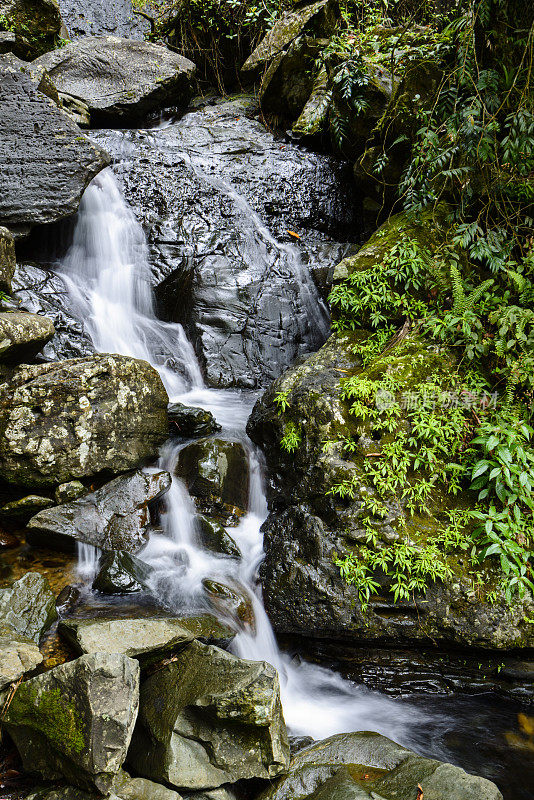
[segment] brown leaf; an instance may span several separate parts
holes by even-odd
[[[418,784],[417,789],[417,796],[416,800],[423,800],[423,792],[422,788],[420,784]]]

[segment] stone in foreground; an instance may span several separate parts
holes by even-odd
[[[57,108],[53,101],[37,90],[30,76],[12,64],[9,56],[0,56],[0,106],[2,110],[2,135],[0,139],[0,160],[2,164],[0,175],[0,224],[20,233],[27,233],[32,225],[52,222],[77,212],[82,193],[94,176],[109,163],[109,157],[105,151],[81,134],[76,124]]]
[[[137,593],[146,590],[151,571],[150,567],[139,559],[124,551],[117,550],[104,553],[99,560],[98,571],[92,585],[93,589],[103,594],[112,595],[116,594],[121,595]]]
[[[134,468],[156,452],[167,436],[167,394],[157,372],[147,362],[123,356],[103,354],[56,363],[22,366],[0,389],[0,476],[11,483],[26,486],[54,486],[75,479],[103,474],[111,475]]]
[[[55,599],[47,579],[36,572],[28,572],[21,578],[8,587],[0,589],[0,622],[9,625],[20,635],[37,643],[43,634],[57,618]]]
[[[52,337],[55,332],[53,323],[45,317],[25,312],[7,312],[0,314],[0,361],[10,363],[32,360]]]
[[[109,800],[183,800],[177,792],[161,785],[142,778],[133,778],[121,769],[114,778],[110,793],[108,796]],[[83,791],[72,786],[65,785],[52,788],[44,787],[35,790],[27,796],[27,800],[102,800],[101,796],[91,792]],[[229,794],[227,799],[221,796],[220,800],[234,800]],[[212,800],[219,800],[217,797]]]
[[[148,472],[136,471],[113,480],[96,491],[73,502],[41,511],[28,522],[28,539],[30,543],[71,550],[77,541],[106,550],[119,550],[135,554],[146,544],[147,529],[150,523],[149,503],[158,500],[171,486],[171,477],[166,471]]]
[[[72,96],[85,102],[88,106],[93,124],[101,122],[136,120],[151,112],[173,105],[186,105],[190,98],[195,67],[191,61],[163,46],[111,36],[86,37],[39,58],[36,63],[45,67],[60,93]]]
[[[219,649],[194,642],[171,662],[147,678],[141,687],[140,714],[127,760],[137,772],[149,778],[178,788],[209,789],[246,778],[271,779],[286,771],[289,759],[289,746],[280,701],[278,677],[273,667],[265,662],[245,661]]]
[[[26,673],[36,668],[43,660],[43,656],[35,642],[18,634],[14,628],[8,624],[0,623],[0,691],[6,689],[11,683],[16,681]]]
[[[425,800],[502,800],[502,794],[492,782],[483,778],[470,775],[460,768],[449,764],[421,757],[379,734],[370,732],[337,734],[302,750],[292,758],[288,773],[261,794],[259,800],[286,800],[297,797],[301,800],[387,800],[415,800],[419,785]]]
[[[22,684],[18,689],[5,716],[5,726],[21,755],[25,769],[42,774],[43,778],[52,780],[63,778],[81,788],[107,793],[126,756],[138,710],[139,686],[139,664],[121,654],[99,654],[83,655],[76,660],[57,667]]]

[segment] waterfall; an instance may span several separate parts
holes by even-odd
[[[59,269],[67,287],[73,312],[82,321],[97,351],[114,352],[147,360],[159,371],[172,400],[199,405],[211,411],[223,428],[222,436],[242,443],[249,457],[250,491],[248,512],[230,532],[242,552],[240,560],[214,555],[195,544],[195,506],[184,484],[174,476],[162,516],[164,535],[153,533],[139,557],[152,567],[152,590],[157,598],[179,614],[186,609],[208,609],[201,581],[207,577],[239,585],[249,597],[255,614],[255,629],[243,627],[232,644],[234,652],[242,658],[270,661],[279,671],[285,719],[292,732],[320,738],[339,732],[365,729],[377,731],[413,747],[416,732],[425,720],[425,713],[357,686],[328,669],[292,659],[280,651],[262,601],[256,573],[263,556],[261,526],[267,515],[261,455],[245,434],[245,425],[255,399],[254,394],[205,388],[193,349],[180,325],[164,323],[156,318],[150,285],[150,270],[147,245],[143,230],[123,197],[111,169],[104,170],[91,184],[82,199],[72,244]],[[279,245],[246,203],[234,192],[234,198],[264,239],[294,265],[294,274],[299,280],[313,320],[324,327],[326,318],[310,276],[291,245]],[[159,466],[173,474],[181,445],[171,442],[162,448]],[[80,572],[87,574],[96,555],[83,549],[80,554]]]

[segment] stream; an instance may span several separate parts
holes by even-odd
[[[64,310],[78,333],[73,352],[113,352],[146,360],[158,370],[172,401],[209,410],[223,428],[218,437],[240,442],[247,452],[250,480],[248,512],[230,532],[242,552],[240,561],[201,550],[195,539],[195,507],[184,483],[176,477],[163,501],[162,533],[154,532],[139,556],[152,568],[151,593],[166,610],[177,614],[213,611],[202,586],[205,578],[236,586],[248,596],[254,612],[254,624],[244,624],[230,647],[241,658],[268,661],[278,669],[285,719],[292,734],[320,739],[342,731],[375,730],[422,754],[448,760],[497,781],[507,798],[529,800],[528,754],[506,750],[504,732],[517,726],[515,705],[477,699],[428,696],[395,699],[360,686],[329,669],[281,652],[262,603],[257,574],[263,556],[261,526],[267,515],[262,456],[245,434],[245,424],[261,389],[299,357],[318,348],[329,334],[328,311],[312,273],[318,265],[326,271],[354,245],[341,238],[352,222],[332,210],[332,220],[326,227],[308,219],[309,236],[300,228],[289,242],[282,220],[289,206],[269,200],[274,213],[266,224],[254,183],[247,184],[246,175],[262,168],[262,139],[272,141],[270,134],[262,133],[233,106],[220,104],[143,131],[95,131],[94,138],[111,152],[116,163],[96,177],[83,196],[70,245],[53,270],[65,287]],[[89,586],[100,556],[94,547],[79,545],[78,573]],[[161,449],[158,467],[173,474],[180,450],[189,442],[170,440]],[[179,293],[184,274],[200,274],[203,281],[192,282],[193,304]],[[294,160],[320,158],[294,149],[283,169],[294,170]],[[219,132],[241,120],[231,148]],[[224,147],[231,157],[222,170],[219,157]],[[161,196],[142,208],[148,194],[160,191]],[[174,185],[168,190],[168,173],[175,166]],[[62,348],[61,325],[59,335],[49,348]],[[206,224],[206,201],[213,212]],[[229,318],[221,321],[221,305]],[[149,209],[160,208],[157,219]],[[189,195],[187,215],[182,208]]]

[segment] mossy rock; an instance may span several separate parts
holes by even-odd
[[[30,45],[33,58],[55,48],[58,43],[62,25],[59,7],[57,0],[0,0],[0,27],[14,32],[27,39]]]

